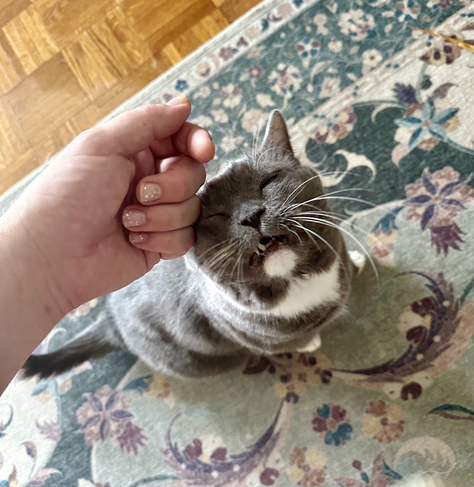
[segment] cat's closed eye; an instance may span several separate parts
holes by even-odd
[[[204,220],[206,220],[217,217],[226,218],[231,218],[229,217],[231,216],[226,213],[214,213],[216,214],[212,214],[205,217]]]
[[[276,180],[279,177],[280,173],[281,172],[276,172],[278,173],[275,173],[270,176],[261,183],[260,188],[262,190],[272,182]]]

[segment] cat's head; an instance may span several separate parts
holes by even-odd
[[[230,162],[224,171],[207,181],[199,193],[202,203],[202,213],[196,225],[196,245],[188,257],[217,283],[235,288],[246,286],[252,288],[284,283],[296,277],[301,277],[327,270],[343,247],[341,234],[331,226],[321,224],[318,220],[331,221],[328,213],[330,209],[324,197],[321,181],[315,169],[301,164],[294,155],[285,123],[281,113],[275,110],[270,116],[261,148],[256,154],[250,154],[238,160]]]

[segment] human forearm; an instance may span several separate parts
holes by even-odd
[[[69,309],[67,303],[58,303],[56,285],[49,277],[43,258],[38,253],[34,244],[29,237],[27,229],[13,209],[0,218],[0,308],[1,312],[0,323],[0,393],[3,391],[31,353]]]

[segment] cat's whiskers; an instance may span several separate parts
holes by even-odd
[[[222,261],[227,258],[229,251],[231,251],[236,245],[237,247],[237,242],[232,242],[223,249],[219,250],[210,260],[208,264],[209,268],[213,269],[214,267]]]
[[[340,174],[341,171],[329,171],[331,172],[319,173],[307,179],[291,192],[281,206],[282,209],[286,204],[290,205],[294,200],[301,192],[304,188],[306,184],[317,178],[319,178],[330,175],[336,174]],[[297,192],[296,194],[294,193]]]
[[[341,222],[348,222],[347,218],[342,218],[343,215],[338,213],[327,211],[320,210],[316,211],[310,211],[300,212],[296,214],[290,216],[297,216],[320,217],[326,217],[333,218]],[[366,236],[368,232],[366,230],[350,221],[350,227],[356,229],[362,233]]]
[[[295,222],[296,225],[300,228],[304,230],[308,235],[309,236],[308,232],[314,235],[326,244],[328,247],[333,253],[336,259],[340,264],[343,271],[346,275],[347,277],[347,270],[343,263],[341,258],[340,256],[334,247],[325,239],[320,235],[313,231],[309,229],[303,224],[300,222]],[[318,249],[320,248],[318,244]]]
[[[221,241],[214,245],[209,248],[198,257],[201,259],[202,259],[207,253],[211,251],[215,248],[222,245],[230,242],[230,239],[228,239]]]
[[[334,247],[323,237],[316,232],[308,228],[301,222],[296,221],[292,220],[295,225],[296,225],[307,233],[313,235],[322,241],[333,253],[336,259],[342,264],[342,261],[340,256]],[[320,246],[318,245],[317,244],[318,250],[320,250]],[[313,242],[315,241],[312,238]]]
[[[234,266],[233,266],[230,278],[231,283],[233,281],[234,273],[238,267],[239,264],[241,260],[243,255],[241,254],[240,254],[235,261]],[[238,276],[237,277],[238,279]]]
[[[325,211],[313,205],[309,204],[308,205],[317,211],[304,211],[292,214],[290,214],[290,217],[299,216],[329,217],[337,220],[340,222],[348,222],[348,216],[343,214],[331,211]],[[350,222],[350,229],[354,228],[366,236],[367,236],[368,231],[357,225],[353,222]]]
[[[231,263],[231,259],[238,250],[238,248],[234,248],[226,257],[222,262],[221,267],[222,268],[218,271],[217,276],[218,279],[222,277],[227,269],[230,263]]]
[[[363,199],[343,196],[331,196],[321,195],[323,196],[316,197],[297,204],[291,205],[284,211],[294,210],[308,203],[316,201],[334,200],[353,201],[369,205],[370,206],[375,207],[377,206],[373,203]]]
[[[299,185],[292,191],[281,205],[280,210],[286,206],[284,205],[290,204],[298,195],[304,188],[304,186],[313,180],[320,177],[320,176],[321,175],[317,174],[314,176],[309,178]],[[290,201],[290,199],[294,194],[294,193],[298,191],[298,192]]]
[[[222,250],[216,255],[211,258],[208,264],[210,268],[214,268],[215,267],[219,264],[225,259],[227,258],[228,254],[232,249],[235,245],[230,245],[228,246]]]
[[[296,216],[295,215],[294,219],[300,222],[303,221],[317,223],[333,228],[343,233],[353,240],[362,251],[369,261],[376,277],[378,284],[379,282],[379,274],[376,267],[373,259],[370,254],[365,247],[353,234],[336,223],[327,220],[323,218],[306,217]]]
[[[301,238],[297,232],[293,230],[287,225],[283,223],[280,222],[280,225],[290,232],[294,234],[298,239],[300,243],[301,245],[302,243],[302,242]]]
[[[292,223],[296,226],[303,230],[307,235],[313,242],[319,251],[321,249],[319,245],[314,239],[311,234],[312,232],[308,229],[301,223],[291,219],[288,219],[288,221]]]
[[[263,115],[261,115],[259,120],[258,127],[256,133],[254,133],[253,144],[253,154],[254,160],[257,160],[257,149],[259,145],[259,138],[262,125],[263,117]]]
[[[291,204],[287,206],[284,211],[292,210],[312,202],[319,201],[323,201],[329,199],[334,199],[339,198],[341,199],[346,198],[350,198],[351,201],[356,201],[364,203],[370,205],[375,206],[374,204],[366,200],[359,198],[350,197],[346,196],[334,196],[336,195],[340,195],[341,193],[345,193],[349,191],[365,191],[365,188],[347,188],[323,194],[319,196],[303,201],[303,202]]]

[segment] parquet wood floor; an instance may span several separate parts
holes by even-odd
[[[261,0],[0,0],[0,194],[10,187],[70,142],[78,133],[90,127],[147,84],[210,39]]]

